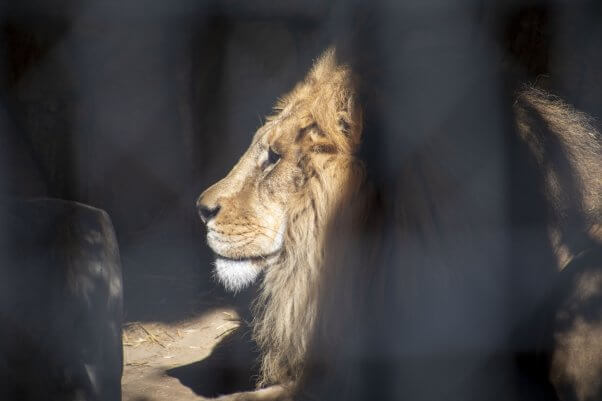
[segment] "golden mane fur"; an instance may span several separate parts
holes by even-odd
[[[361,167],[355,163],[353,152],[359,143],[360,121],[352,114],[354,109],[352,89],[349,72],[345,67],[337,66],[333,51],[328,51],[317,62],[307,79],[298,85],[278,103],[277,110],[284,113],[293,104],[301,105],[311,117],[335,143],[340,155],[328,169],[316,169],[317,175],[315,179],[308,182],[306,190],[296,204],[291,206],[283,254],[277,266],[266,271],[259,297],[254,303],[253,336],[262,352],[260,385],[275,383],[285,383],[300,376],[307,348],[314,327],[318,309],[317,301],[322,275],[326,227],[346,199],[353,195],[362,179]],[[350,129],[351,134],[341,134],[341,128]]]
[[[282,247],[274,262],[261,267],[264,274],[259,295],[253,305],[253,337],[262,352],[258,386],[291,382],[300,376],[309,340],[313,332],[318,308],[317,301],[322,275],[326,227],[348,198],[353,197],[363,179],[362,169],[354,154],[360,142],[361,120],[355,100],[352,78],[348,68],[337,64],[334,50],[327,50],[315,63],[307,77],[277,103],[275,112],[259,130],[251,147],[267,137],[266,146],[277,149],[294,173],[278,171],[279,177],[259,176],[251,170],[232,173],[201,195],[198,205],[220,205],[220,211],[216,218],[221,231],[230,230],[235,219],[244,219],[247,227],[250,212],[243,213],[239,199],[245,198],[247,204],[274,201],[275,205],[271,210],[283,207],[286,230]],[[230,189],[251,187],[250,181],[268,186],[267,193],[263,198]],[[302,182],[283,190],[273,189],[275,185],[284,186],[290,180]],[[248,152],[241,159],[238,165],[245,164],[254,155]],[[290,192],[285,200],[279,200],[283,195],[277,192]],[[262,227],[259,223],[256,228],[248,228],[259,231]]]

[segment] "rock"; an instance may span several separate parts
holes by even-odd
[[[0,204],[1,227],[0,232],[0,381],[0,400],[121,400],[122,348],[121,330],[122,320],[122,277],[118,246],[110,218],[105,211],[74,202],[48,199]]]

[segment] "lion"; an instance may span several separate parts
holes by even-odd
[[[261,352],[260,369],[256,392],[236,394],[234,398],[242,400],[285,399],[297,393],[299,380],[307,378],[308,356],[327,350],[313,340],[325,332],[342,334],[350,327],[344,322],[355,318],[350,302],[361,305],[366,302],[356,290],[370,279],[369,262],[344,254],[346,235],[339,236],[337,229],[347,232],[370,224],[377,226],[385,217],[366,219],[360,215],[379,210],[378,198],[367,179],[366,169],[358,154],[362,138],[362,111],[358,101],[356,80],[350,68],[337,62],[334,49],[328,49],[316,62],[305,78],[277,103],[274,114],[257,130],[248,149],[227,176],[204,191],[196,201],[200,217],[207,229],[207,243],[215,254],[214,276],[228,290],[236,293],[262,277],[259,294],[253,305],[252,332]],[[568,241],[576,224],[565,224],[569,220],[584,216],[586,229],[580,228],[590,240],[600,223],[600,203],[602,167],[599,135],[584,116],[542,91],[527,86],[519,94],[513,111],[520,140],[527,144],[533,158],[543,173],[546,194],[553,216],[549,234],[561,269],[583,250],[584,243]],[[553,168],[553,155],[541,137],[551,132],[563,146],[568,147],[569,163],[576,171],[584,190],[575,192],[569,184],[570,177],[565,170]],[[408,201],[403,206],[427,214],[425,203],[416,195],[416,202]],[[382,237],[375,234],[372,239],[376,253]],[[414,219],[417,225],[430,224],[430,219]],[[406,223],[414,218],[406,214]],[[328,270],[331,263],[339,266]]]
[[[202,193],[196,201],[200,216],[207,228],[207,242],[216,255],[215,276],[227,289],[236,292],[251,284],[263,273],[260,295],[254,303],[253,337],[259,346],[262,356],[258,385],[290,383],[299,377],[317,312],[317,298],[323,265],[326,227],[331,218],[358,189],[363,177],[362,166],[354,155],[360,143],[361,121],[359,108],[356,104],[351,73],[348,68],[337,64],[332,49],[327,51],[318,59],[306,78],[277,103],[274,113],[256,133],[249,148],[227,176]]]

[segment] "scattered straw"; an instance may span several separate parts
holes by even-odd
[[[166,348],[166,346],[152,333],[141,324],[137,325],[146,333],[151,340],[153,342],[164,348]]]
[[[237,329],[238,329],[238,326],[234,326],[236,327],[232,327],[224,331],[215,337],[215,339],[218,339],[226,335],[231,333]]]

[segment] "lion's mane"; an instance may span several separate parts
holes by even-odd
[[[305,81],[301,83],[279,103],[279,107],[296,102],[298,98],[308,98],[308,90],[314,90],[310,97],[320,100],[304,103],[310,115],[335,143],[340,152],[327,169],[313,164],[311,158],[307,159],[308,167],[313,173],[301,197],[290,207],[283,251],[279,261],[266,272],[257,298],[253,304],[253,337],[261,351],[259,386],[277,383],[285,384],[291,383],[301,375],[309,342],[312,336],[318,313],[318,296],[323,280],[324,259],[329,224],[351,199],[356,197],[364,176],[362,167],[353,154],[353,150],[359,141],[361,127],[353,97],[352,78],[348,69],[336,63],[334,50],[329,50],[319,59]]]

